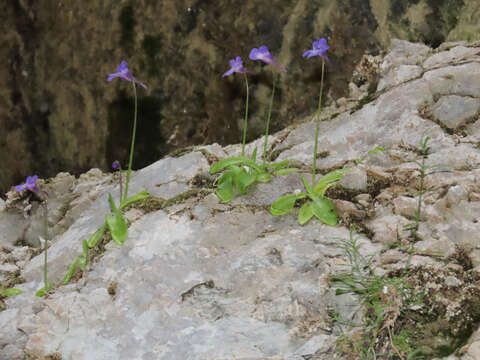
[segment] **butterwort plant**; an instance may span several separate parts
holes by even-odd
[[[222,77],[228,76],[237,73],[243,74],[246,86],[246,101],[244,121],[243,125],[242,148],[240,157],[230,157],[223,160],[212,165],[210,172],[213,174],[225,170],[218,180],[216,193],[219,199],[224,202],[230,202],[234,195],[234,186],[240,194],[245,194],[247,187],[256,182],[268,182],[271,178],[270,172],[277,174],[284,174],[297,170],[295,169],[284,169],[288,165],[288,161],[275,164],[266,164],[266,151],[270,114],[269,114],[266,126],[266,134],[264,148],[264,161],[262,165],[256,163],[257,147],[254,150],[250,158],[245,155],[245,148],[248,120],[249,89],[247,75],[248,71],[243,65],[243,61],[239,55],[235,58],[230,60],[230,65],[231,69],[224,73]],[[265,45],[258,49],[254,48],[250,53],[250,59],[255,60],[261,60],[276,67],[282,71],[286,71],[284,67],[277,63]],[[271,103],[273,100],[273,92],[272,94]]]
[[[150,196],[148,192],[142,191],[132,197],[128,198],[128,190],[131,173],[136,133],[138,101],[137,96],[136,83],[145,89],[148,87],[141,81],[136,79],[129,70],[126,61],[122,61],[117,68],[117,72],[109,74],[106,81],[109,82],[116,78],[126,80],[132,84],[134,95],[134,113],[132,135],[127,173],[125,184],[125,190],[122,194],[122,169],[119,161],[115,161],[112,165],[112,169],[120,171],[119,184],[120,189],[119,204],[118,208],[109,192],[108,197],[111,213],[106,215],[104,224],[93,233],[88,240],[83,240],[83,253],[77,256],[70,266],[63,280],[63,284],[68,284],[79,268],[85,270],[90,260],[90,252],[101,242],[108,228],[113,241],[119,245],[123,245],[127,237],[128,228],[122,212],[126,207],[133,203],[144,199]]]
[[[145,89],[147,89],[146,85],[142,82],[133,77],[129,70],[125,61],[122,61],[120,65],[117,68],[117,72],[108,75],[107,82],[109,82],[115,78],[120,78],[130,82],[132,84],[134,95],[134,115],[132,135],[130,150],[129,159],[125,189],[124,198],[126,199],[128,195],[128,187],[130,179],[133,157],[136,133],[138,100],[137,99],[136,84],[138,84]]]
[[[38,175],[28,176],[25,183],[15,186],[14,190],[18,192],[27,192],[34,196],[33,197],[41,202],[43,206],[44,212],[44,238],[40,237],[40,240],[44,248],[44,259],[43,276],[44,286],[36,292],[36,296],[42,297],[48,294],[53,288],[53,284],[48,282],[48,268],[47,264],[48,260],[48,242],[49,238],[48,229],[48,211],[47,196],[46,192],[41,190],[37,185]]]
[[[316,116],[314,146],[313,159],[312,182],[310,186],[307,182],[302,174],[302,179],[306,192],[303,192],[299,190],[292,194],[283,195],[271,204],[270,212],[274,215],[283,215],[292,211],[297,200],[308,199],[301,207],[298,216],[298,221],[301,225],[305,224],[314,216],[327,225],[337,225],[338,219],[333,204],[325,195],[327,189],[337,184],[338,182],[349,169],[345,169],[335,170],[326,174],[316,181],[316,161],[318,145],[319,125],[321,109],[323,88],[325,69],[325,61],[328,60],[326,53],[329,47],[325,38],[321,38],[320,40],[313,42],[313,49],[305,51],[302,57],[310,58],[318,56],[322,59],[322,65],[320,89],[317,111]]]
[[[109,196],[109,201],[112,213],[106,215],[106,224],[115,242],[121,245],[124,243],[127,237],[127,225],[123,217],[121,210],[126,206],[125,203],[131,203],[149,196],[147,192],[142,192],[136,195],[132,198],[128,198],[128,190],[130,179],[133,159],[137,122],[137,115],[138,103],[136,85],[137,84],[146,89],[148,88],[144,83],[136,79],[129,71],[126,61],[122,61],[120,65],[117,68],[117,72],[109,74],[107,78],[107,82],[111,81],[115,78],[119,78],[127,81],[132,84],[134,95],[134,114],[132,135],[127,173],[125,184],[125,190],[122,197],[120,195],[120,203],[118,209],[116,206],[110,193]]]

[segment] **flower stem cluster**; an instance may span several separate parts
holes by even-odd
[[[297,200],[308,199],[301,208],[298,217],[299,223],[303,225],[309,221],[314,216],[328,225],[335,225],[338,221],[332,202],[325,195],[326,190],[336,184],[349,169],[336,170],[325,175],[317,182],[316,176],[317,168],[317,158],[319,127],[325,71],[325,63],[328,59],[326,53],[329,47],[325,38],[313,42],[313,49],[303,52],[303,57],[310,58],[317,56],[322,59],[322,71],[318,104],[316,115],[313,160],[312,181],[310,186],[302,175],[302,179],[306,192],[297,192],[282,196],[272,203],[270,210],[273,215],[283,215],[292,211]],[[263,152],[263,163],[260,165],[256,163],[256,157],[257,147],[250,158],[245,156],[245,147],[248,111],[248,92],[247,71],[244,67],[240,57],[230,60],[231,69],[222,75],[227,76],[236,72],[244,74],[247,87],[247,96],[245,118],[243,132],[241,157],[230,157],[212,165],[210,172],[215,173],[221,170],[225,170],[218,180],[216,193],[221,201],[228,202],[234,197],[234,185],[239,193],[246,194],[246,187],[256,182],[269,182],[272,175],[285,175],[299,170],[295,168],[288,168],[289,160],[273,164],[267,164],[267,143],[274,95],[277,78],[274,73],[273,86],[265,128],[265,136]],[[267,47],[264,45],[260,47],[252,49],[249,56],[250,60],[259,60],[285,73],[287,72],[286,68],[279,64],[270,53]]]
[[[212,174],[222,170],[225,170],[218,180],[216,193],[219,199],[224,202],[229,202],[233,199],[234,193],[234,186],[239,193],[244,194],[247,192],[247,187],[257,182],[266,182],[270,181],[272,175],[284,175],[298,170],[294,168],[287,168],[288,161],[277,163],[267,163],[267,148],[269,128],[273,101],[275,92],[276,78],[274,73],[273,86],[265,128],[265,135],[263,157],[263,163],[260,165],[256,163],[257,148],[255,148],[250,158],[245,156],[245,149],[248,121],[249,88],[247,74],[250,72],[243,66],[243,62],[240,55],[228,62],[231,68],[221,76],[224,77],[236,73],[240,73],[244,75],[246,87],[246,100],[244,121],[243,126],[241,157],[229,157],[213,165],[210,171]],[[259,60],[283,72],[288,72],[285,68],[277,62],[268,50],[267,46],[264,45],[260,47],[252,49],[249,55],[250,60]]]

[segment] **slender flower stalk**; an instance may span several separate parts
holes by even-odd
[[[243,62],[240,56],[237,57],[229,61],[230,69],[221,76],[225,77],[235,73],[243,73],[245,77],[246,89],[246,100],[245,113],[243,129],[242,144],[242,158],[245,154],[245,149],[247,129],[248,113],[249,91],[248,81],[246,74],[249,72],[243,66]]]
[[[316,125],[314,145],[313,163],[312,178],[312,190],[316,184],[316,163],[318,143],[319,126],[321,107],[323,89],[325,66],[325,60],[329,61],[325,52],[330,48],[325,38],[321,38],[320,40],[313,42],[311,50],[308,50],[301,56],[309,58],[316,56],[322,57],[322,68],[320,89],[318,106],[317,110],[316,119]]]
[[[283,72],[287,72],[286,68],[284,67],[276,61],[269,51],[267,46],[263,45],[258,48],[253,48],[248,56],[252,60],[259,60],[263,62],[268,65],[271,65]],[[276,77],[273,73],[273,86],[272,93],[270,101],[266,124],[265,133],[264,147],[263,156],[263,168],[266,164],[266,156],[268,139],[269,127],[274,96],[276,83]]]
[[[316,183],[316,163],[317,155],[318,141],[320,116],[322,99],[323,90],[324,74],[325,62],[322,58],[322,66],[321,81],[319,97],[317,112],[316,117],[315,139],[314,142],[313,165],[312,176],[312,189],[315,187]]]
[[[118,169],[119,171],[119,182],[120,204],[122,203],[122,197],[123,193],[122,188],[122,168],[119,162],[117,160],[113,162],[112,167],[114,170]]]
[[[132,81],[132,84],[134,92],[134,98],[135,102],[134,109],[134,122],[133,127],[131,144],[130,151],[129,161],[126,180],[125,191],[123,198],[127,200],[128,194],[128,189],[131,173],[133,158],[135,139],[136,134],[137,112],[137,96],[135,82]]]
[[[121,61],[123,62],[117,67],[117,72],[108,75],[107,82],[108,82],[117,77],[125,80],[131,82],[133,87],[135,104],[134,115],[134,121],[133,128],[131,145],[130,149],[129,162],[127,173],[126,183],[125,188],[125,192],[123,198],[127,200],[128,192],[128,187],[131,173],[133,158],[134,147],[136,131],[137,115],[137,102],[136,83],[143,87],[143,88],[147,89],[146,85],[142,82],[136,79],[130,72],[125,61]]]
[[[245,149],[247,130],[248,115],[249,95],[249,88],[246,73],[244,73],[245,80],[246,86],[246,102],[245,109],[244,124],[243,128],[242,145],[242,152],[241,156],[244,157],[245,155]]]
[[[271,97],[269,107],[266,124],[265,131],[264,149],[263,154],[263,167],[265,167],[266,163],[266,159],[267,147],[268,141],[269,127],[271,116],[273,102],[276,86],[277,75],[273,74],[273,84]]]
[[[48,285],[47,270],[47,253],[49,236],[48,231],[48,208],[47,201],[46,199],[43,203],[44,207],[44,290],[45,288],[47,292],[49,287]]]

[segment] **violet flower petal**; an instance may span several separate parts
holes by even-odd
[[[313,50],[308,50],[301,55],[304,57],[310,58],[314,56],[319,56],[327,60],[328,60],[326,53],[327,51],[330,47],[331,46],[327,45],[327,40],[324,38],[319,39],[321,40],[315,41],[313,42],[312,46]]]
[[[249,58],[252,60],[260,60],[267,64],[271,65],[283,72],[287,72],[287,70],[275,60],[269,51],[267,46],[263,45],[259,48],[253,48],[249,54]]]
[[[15,191],[19,192],[25,190],[29,190],[33,192],[35,192],[39,191],[38,186],[37,188],[36,182],[38,178],[38,175],[33,175],[35,176],[28,176],[25,183],[14,187]]]
[[[108,75],[107,82],[109,82],[113,79],[117,77],[121,78],[127,81],[134,82],[147,89],[147,86],[142,82],[133,77],[133,76],[129,71],[126,61],[122,61],[120,65],[117,67],[117,71],[116,73],[112,73]]]
[[[236,72],[237,73],[247,73],[247,71],[243,66],[243,62],[240,56],[235,57],[237,58],[231,59],[229,62],[230,67],[231,65],[231,69],[226,72],[221,76],[223,77],[228,76]]]
[[[24,184],[20,184],[22,185],[18,185],[14,186],[15,191],[19,192],[24,190],[28,187]]]

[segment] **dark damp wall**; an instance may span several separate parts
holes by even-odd
[[[330,46],[326,89],[331,99],[343,96],[355,65],[365,52],[375,54],[388,47],[393,37],[422,42],[435,46],[446,40],[473,40],[477,35],[476,21],[480,6],[476,0],[308,0],[286,1],[183,0],[133,1],[118,0],[61,2],[50,0],[12,0],[0,2],[0,156],[0,193],[34,173],[46,178],[64,170],[77,174],[94,166],[107,171],[115,158],[127,165],[133,114],[133,96],[131,84],[119,79],[106,83],[107,74],[113,72],[121,61],[126,60],[133,74],[148,85],[148,91],[138,88],[139,113],[134,168],[143,167],[178,147],[216,142],[226,144],[240,142],[246,89],[241,76],[220,77],[228,68],[229,59],[242,55],[245,67],[256,73],[249,76],[251,97],[248,139],[257,138],[263,131],[264,117],[274,74],[271,68],[249,61],[248,55],[252,47],[267,45],[278,61],[288,68],[288,73],[280,76],[272,118],[272,131],[278,130],[315,110],[320,73],[319,59],[306,60],[300,57],[318,37],[327,36]]]

